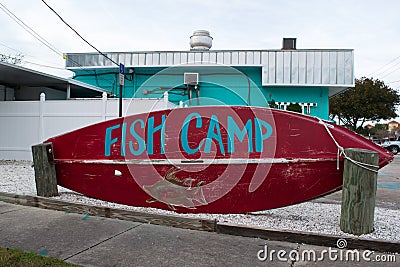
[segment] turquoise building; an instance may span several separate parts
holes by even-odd
[[[119,67],[116,63],[122,63],[125,67],[125,73],[123,91],[123,98],[160,98],[167,92],[172,103],[190,106],[195,105],[245,105],[267,107],[269,103],[275,103],[277,109],[285,109],[292,103],[297,103],[302,107],[302,113],[328,120],[329,110],[329,98],[349,88],[354,86],[354,73],[353,69],[354,55],[352,49],[296,49],[296,38],[284,38],[282,49],[266,50],[210,50],[212,39],[207,31],[196,31],[191,38],[191,49],[186,51],[154,51],[132,52],[117,52],[103,53],[108,57],[95,53],[66,53],[66,68],[74,72],[74,79],[102,88],[112,97],[119,97],[120,82]]]

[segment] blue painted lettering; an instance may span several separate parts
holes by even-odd
[[[212,115],[210,120],[210,124],[208,128],[207,138],[205,142],[205,146],[204,151],[206,153],[210,153],[211,149],[212,139],[214,139],[219,143],[219,147],[222,154],[225,154],[225,150],[223,144],[218,118],[216,115]],[[215,134],[215,129],[218,132],[216,133]]]
[[[196,128],[201,128],[202,126],[202,120],[200,114],[196,113],[190,113],[185,119],[182,127],[181,136],[181,141],[182,147],[186,153],[191,154],[193,154],[197,152],[201,147],[203,143],[203,140],[197,148],[192,148],[189,146],[188,139],[188,134],[189,124],[192,118],[196,118]]]
[[[141,154],[145,151],[145,147],[146,145],[144,139],[135,132],[135,124],[139,122],[142,129],[145,127],[145,124],[143,120],[141,119],[137,119],[131,124],[130,128],[130,132],[132,136],[132,137],[136,139],[138,145],[138,149],[136,150],[134,149],[132,141],[129,141],[129,148],[131,153],[136,156]]]
[[[127,123],[123,123],[122,125],[121,134],[121,156],[125,156],[125,152],[126,148],[125,150],[126,138],[126,129]]]
[[[105,156],[110,156],[111,152],[111,145],[117,142],[118,138],[115,138],[111,139],[112,137],[112,131],[119,128],[120,126],[120,124],[118,124],[107,128],[106,130],[105,137]]]
[[[166,116],[164,113],[162,116],[162,121],[160,125],[156,126],[154,126],[154,116],[149,118],[147,122],[147,151],[148,155],[152,155],[154,152],[154,147],[153,143],[154,137],[154,133],[161,130],[161,137],[160,141],[161,149],[161,154],[164,154],[165,138],[165,120]]]
[[[260,119],[256,118],[254,119],[255,129],[255,142],[256,152],[263,152],[263,141],[267,139],[271,136],[272,132],[272,128],[270,124]],[[263,133],[263,128],[265,128],[265,133]]]
[[[241,147],[245,146],[245,141],[247,138],[247,153],[263,152],[265,146],[264,141],[271,137],[273,130],[271,125],[267,122],[258,118],[252,118],[238,124],[234,117],[230,116],[226,116],[227,130],[227,139],[225,144],[221,132],[221,126],[217,115],[211,115],[208,126],[203,124],[203,117],[198,113],[194,112],[189,114],[184,120],[181,127],[180,142],[183,151],[189,154],[194,154],[201,150],[205,153],[210,153],[214,143],[221,154],[230,153],[235,153],[235,146],[241,143]],[[104,148],[104,156],[110,156],[114,151],[113,146],[120,148],[119,155],[123,157],[128,154],[136,156],[146,153],[149,155],[156,153],[165,154],[165,140],[166,114],[162,114],[157,119],[158,125],[155,117],[149,117],[146,121],[142,119],[136,119],[131,123],[125,122],[108,127],[105,131]],[[200,137],[204,138],[201,142],[197,143],[193,142]],[[154,147],[156,143],[158,147],[158,140],[160,143],[160,149]],[[202,129],[204,125],[203,131],[196,133],[196,129]],[[206,136],[204,132],[207,129]],[[114,144],[120,144],[120,147]]]
[[[243,142],[244,139],[247,132],[248,138],[248,152],[253,152],[252,137],[252,123],[251,119],[248,120],[245,125],[242,131],[236,123],[234,119],[230,116],[229,115],[227,119],[228,129],[228,145],[227,147],[228,153],[233,153],[235,150],[235,134],[240,142]]]

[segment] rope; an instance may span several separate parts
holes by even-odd
[[[339,144],[333,135],[329,128],[328,124],[323,121],[324,120],[319,119],[319,123],[323,124],[324,127],[331,138],[337,147],[338,148],[337,155],[337,170],[339,170],[339,161],[341,156],[343,155],[343,157],[351,162],[356,165],[369,171],[373,172],[378,173],[378,167],[380,166],[365,163],[358,161],[355,160],[346,155],[346,154],[343,147],[339,145]]]

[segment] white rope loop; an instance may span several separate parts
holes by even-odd
[[[342,154],[344,158],[348,160],[354,164],[367,170],[373,172],[378,173],[378,170],[379,166],[365,163],[357,161],[353,159],[346,155],[346,154],[343,147],[339,145],[339,144],[336,139],[335,139],[328,126],[323,120],[319,119],[319,123],[323,124],[324,127],[331,138],[337,147],[338,148],[337,159],[337,170],[339,170],[339,163],[340,157]]]

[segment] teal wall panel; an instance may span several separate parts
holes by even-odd
[[[182,66],[167,68],[155,68],[149,67],[135,68],[134,71],[129,72],[130,68],[126,68],[125,84],[123,90],[123,97],[128,98],[162,98],[165,92],[169,91],[169,99],[172,103],[177,104],[181,101],[189,105],[188,100],[188,94],[184,80],[184,72],[195,72],[199,73],[200,98],[199,103],[194,98],[191,105],[217,105],[221,104],[232,105],[247,105],[264,107],[268,106],[267,101],[274,100],[277,102],[297,102],[316,103],[317,107],[312,107],[310,115],[319,117],[324,119],[328,119],[328,110],[329,100],[327,87],[318,87],[314,86],[306,87],[283,86],[279,87],[262,87],[261,67],[241,67],[235,68],[217,65],[219,66]],[[119,85],[118,68],[106,68],[108,69],[84,70],[75,70],[75,79],[90,84],[101,87],[109,91],[109,93],[117,97],[119,94]]]
[[[329,89],[325,87],[319,87],[312,86],[308,87],[264,87],[263,90],[264,94],[268,101],[274,100],[277,102],[295,102],[302,103],[300,102],[309,103],[315,103],[318,105],[316,107],[312,107],[310,115],[318,117],[324,119],[328,119],[329,111],[329,99],[328,92],[329,94]]]

